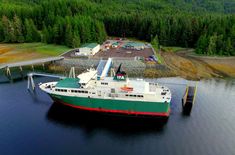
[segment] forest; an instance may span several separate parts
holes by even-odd
[[[235,0],[227,0],[223,1],[217,0],[149,0],[0,0],[0,42],[14,43],[33,42],[39,42],[59,44],[65,45],[71,47],[78,47],[81,43],[92,42],[102,43],[108,36],[132,37],[150,42],[156,37],[160,45],[167,46],[175,46],[195,48],[197,54],[210,55],[224,55],[228,56],[235,55]]]

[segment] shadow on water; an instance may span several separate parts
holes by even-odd
[[[104,130],[118,134],[129,136],[133,134],[139,134],[149,132],[162,132],[164,131],[164,127],[168,120],[169,119],[157,118],[146,118],[132,117],[116,116],[110,115],[91,112],[83,111],[66,106],[56,103],[54,103],[50,108],[47,114],[47,119],[52,122],[67,127],[77,128],[81,128],[83,129],[88,133],[90,133],[97,130]]]

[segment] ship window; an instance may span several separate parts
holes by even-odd
[[[133,97],[136,97],[136,95],[133,95]]]
[[[101,82],[101,85],[107,85],[109,84],[105,82]]]
[[[84,91],[84,93],[88,93],[88,91]]]
[[[72,93],[74,93],[74,90],[71,90]]]
[[[127,93],[125,96],[129,96]]]
[[[95,94],[95,92],[92,92],[92,94]]]

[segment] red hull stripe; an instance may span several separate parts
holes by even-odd
[[[170,113],[170,109],[169,111],[165,113],[151,112],[137,112],[122,110],[110,110],[99,108],[90,108],[81,106],[77,106],[73,105],[60,101],[59,102],[61,103],[68,106],[75,108],[82,109],[80,110],[94,111],[98,112],[113,113],[123,114],[130,115],[144,115],[153,116],[168,117]]]

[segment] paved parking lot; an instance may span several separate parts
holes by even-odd
[[[151,48],[146,48],[142,50],[126,49],[121,47],[119,48],[112,48],[108,50],[104,51],[101,51],[95,54],[94,57],[106,58],[111,57],[134,57],[138,56],[143,57],[149,57],[150,55],[154,55],[154,54]]]

